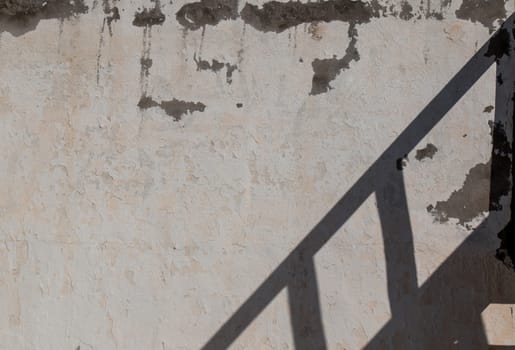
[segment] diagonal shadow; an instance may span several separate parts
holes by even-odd
[[[480,313],[490,302],[515,300],[515,281],[512,273],[490,258],[491,252],[485,258],[484,241],[492,232],[490,222],[487,218],[453,253],[421,287],[417,286],[413,240],[402,173],[395,169],[396,159],[409,153],[496,61],[506,62],[498,65],[498,69],[512,70],[503,55],[494,50],[499,43],[500,32],[511,27],[515,14],[512,14],[500,30],[496,32],[447,84],[355,183],[350,189],[210,339],[201,349],[205,350],[226,349],[283,289],[287,287],[296,349],[327,349],[321,316],[313,257],[372,193],[376,194],[383,235],[387,270],[388,295],[392,312],[392,318],[367,345],[366,349],[462,348],[466,349],[487,348],[487,342],[480,319]],[[496,118],[507,118],[497,112]]]

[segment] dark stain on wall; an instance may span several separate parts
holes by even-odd
[[[258,30],[265,32],[274,32],[279,33],[287,29],[303,23],[340,21],[357,24],[369,22],[372,17],[379,17],[379,6],[377,5],[364,3],[360,1],[340,0],[327,0],[329,1],[318,2],[302,3],[298,1],[281,2],[275,1],[271,1],[264,4],[261,9],[258,6],[247,3],[241,11],[241,17],[243,21]]]
[[[234,71],[238,68],[237,65],[232,65],[228,63],[226,63],[226,82],[229,84],[233,83],[232,82],[232,75]]]
[[[471,21],[474,23],[478,22],[488,28],[492,33],[495,29],[496,20],[504,19],[507,17],[504,0],[464,0],[460,8],[455,13],[458,18]]]
[[[134,19],[132,23],[134,26],[143,27],[149,27],[155,25],[161,25],[165,21],[166,17],[161,10],[160,6],[160,2],[156,0],[154,7],[150,9],[146,8],[140,11],[135,13]]]
[[[218,61],[214,59],[213,59],[210,64],[208,60],[202,60],[199,56],[198,60],[194,54],[194,60],[197,66],[197,71],[204,70],[210,70],[214,72],[218,72],[219,71],[225,67],[224,63]]]
[[[99,36],[99,41],[97,54],[96,61],[96,82],[98,86],[100,82],[100,71],[102,67],[101,61],[102,57],[102,51],[104,47],[104,43],[105,41],[104,36],[105,28],[107,25],[109,34],[112,38],[113,35],[112,22],[120,20],[120,15],[118,7],[112,5],[110,0],[103,0],[103,6],[104,18],[100,29]],[[117,0],[112,0],[113,5]],[[95,8],[96,4],[94,1],[93,8]]]
[[[149,72],[153,62],[151,58],[147,56],[142,56],[140,59],[141,72],[145,75],[143,76],[147,77],[149,76]]]
[[[512,150],[506,134],[504,126],[500,123],[489,122],[493,139],[493,146],[492,159],[486,163],[480,163],[473,167],[468,173],[462,187],[452,193],[448,199],[444,201],[439,201],[434,205],[429,205],[427,209],[435,218],[435,220],[442,223],[447,221],[451,218],[457,219],[459,225],[470,228],[469,222],[485,212],[503,209],[500,201],[502,197],[508,195],[511,185],[511,154]]]
[[[0,0],[0,33],[4,31],[8,31],[14,36],[18,36],[23,34],[36,28],[40,20],[45,19],[64,19],[86,13],[88,9],[83,0],[68,1],[58,0]]]
[[[155,107],[159,107],[168,115],[173,117],[174,121],[179,121],[184,114],[190,114],[195,111],[203,112],[206,106],[200,102],[193,102],[185,101],[174,99],[168,101],[164,101],[158,102],[152,99],[152,97],[147,96],[143,95],[138,103],[138,107],[143,110]]]
[[[202,60],[199,56],[198,60],[195,54],[194,56],[194,60],[197,66],[197,71],[204,70],[209,70],[216,73],[220,72],[225,66],[226,70],[226,82],[231,85],[232,81],[232,76],[233,72],[237,69],[237,65],[234,65],[227,63],[220,62],[215,59],[211,60],[211,64],[208,60]]]
[[[118,21],[121,17],[120,18],[120,13],[118,7],[114,6],[111,6],[107,0],[104,0],[103,7],[104,14],[106,15],[105,20],[108,26],[109,32],[112,37],[113,32],[112,31],[112,22],[114,21]]]
[[[423,161],[421,160],[428,158],[432,159],[438,150],[438,148],[434,145],[430,143],[428,143],[425,148],[419,149],[416,152],[415,158],[419,161]]]
[[[238,18],[238,0],[200,0],[202,1],[185,4],[176,14],[177,21],[185,28],[191,30],[196,30],[207,25],[217,25],[220,21],[227,20],[233,20]]]

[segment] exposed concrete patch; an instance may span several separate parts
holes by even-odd
[[[458,224],[469,228],[468,223],[485,212],[502,209],[500,202],[501,198],[509,193],[511,184],[511,161],[510,157],[511,153],[511,146],[509,142],[503,125],[499,123],[494,124],[490,122],[494,142],[493,143],[492,159],[486,163],[480,163],[473,167],[468,173],[462,187],[452,193],[448,199],[444,201],[439,201],[434,205],[429,205],[426,210],[433,215],[436,221],[443,223],[453,218],[458,220]]]
[[[504,0],[464,0],[460,8],[455,13],[458,18],[472,21],[473,23],[478,22],[488,28],[492,33],[495,29],[496,22],[507,17]]]
[[[185,101],[174,99],[167,101],[163,101],[159,102],[159,103],[148,96],[142,96],[137,106],[141,109],[147,109],[155,107],[159,107],[164,110],[166,114],[173,117],[175,121],[179,121],[184,114],[190,114],[195,111],[203,112],[206,106],[200,102],[193,102]]]
[[[428,143],[425,147],[416,151],[416,153],[415,157],[418,161],[422,161],[424,159],[428,158],[432,159],[438,150],[438,148],[434,145],[430,143]]]
[[[224,20],[233,20],[238,18],[238,0],[203,0],[199,2],[189,3],[181,7],[181,8],[176,14],[176,18],[181,25],[187,29],[192,30],[196,30],[207,25],[211,25],[213,26]]]
[[[160,2],[155,0],[155,6],[150,9],[145,8],[140,11],[135,13],[135,16],[132,24],[136,26],[141,27],[157,25],[161,25],[165,21],[166,17],[162,12],[160,6]]]

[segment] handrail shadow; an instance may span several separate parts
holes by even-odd
[[[496,61],[498,72],[506,72],[503,89],[514,89],[513,65],[515,53],[500,54],[495,50],[504,31],[508,30],[511,43],[514,13],[505,23],[478,51],[429,103],[307,235],[207,342],[201,349],[206,350],[226,349],[284,288],[288,288],[288,292],[295,348],[302,350],[327,348],[322,322],[314,262],[314,256],[372,193],[376,195],[385,251],[388,294],[392,316],[390,320],[367,345],[365,349],[418,349],[422,348],[435,349],[455,348],[472,349],[488,347],[486,337],[481,322],[480,313],[490,302],[515,302],[515,275],[495,260],[490,258],[492,254],[481,249],[482,238],[492,233],[489,220],[485,220],[448,258],[420,288],[417,283],[413,240],[402,173],[395,168],[396,160],[411,151]],[[510,110],[513,114],[513,102],[502,101],[507,107],[497,108],[499,103],[496,98],[496,121],[501,121],[508,125],[506,112]],[[470,275],[470,269],[479,273]],[[497,167],[492,163],[492,173]]]

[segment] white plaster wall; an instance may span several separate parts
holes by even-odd
[[[137,10],[154,4],[132,0],[119,0],[120,20],[112,22],[112,36],[104,26],[102,4],[87,3],[89,12],[71,19],[41,19],[35,29],[16,35],[5,29],[0,35],[0,348],[21,350],[200,349],[334,205],[492,34],[483,24],[456,18],[454,12],[462,1],[452,1],[441,20],[430,18],[403,20],[395,16],[376,18],[357,26],[360,59],[338,74],[327,93],[310,96],[313,59],[344,55],[349,41],[346,22],[319,23],[318,36],[311,35],[308,23],[277,33],[263,33],[237,19],[195,31],[184,30],[174,17],[184,1],[161,3],[166,22],[151,27],[149,76],[145,78],[140,65],[146,29],[131,25]],[[414,151],[403,171],[413,232],[418,286],[422,286],[487,215],[477,218],[469,229],[457,224],[456,218],[441,224],[425,209],[462,187],[469,169],[490,159],[491,139],[488,123],[495,114],[482,112],[486,106],[495,104],[495,64],[415,148],[431,143],[439,149],[432,159],[416,160]],[[392,317],[388,298],[384,249],[376,202],[372,194],[315,256],[322,318],[328,349],[359,349],[365,346]],[[233,349],[294,349],[286,288],[285,288],[232,344]],[[499,279],[515,279],[493,256],[500,242],[495,236],[510,216],[506,210],[489,214],[489,229],[473,242],[469,254],[488,267],[499,264],[489,283],[500,286]],[[204,103],[206,110],[185,115],[178,122],[158,107],[141,110],[136,104],[145,93],[158,101],[175,99]],[[238,65],[228,85],[224,69],[217,73],[207,70],[197,71],[194,56]],[[475,306],[479,321],[499,315],[492,311],[481,319],[482,306]],[[482,272],[460,267],[473,278]],[[506,2],[507,15],[514,11],[514,2]],[[435,300],[434,309],[443,307]]]

